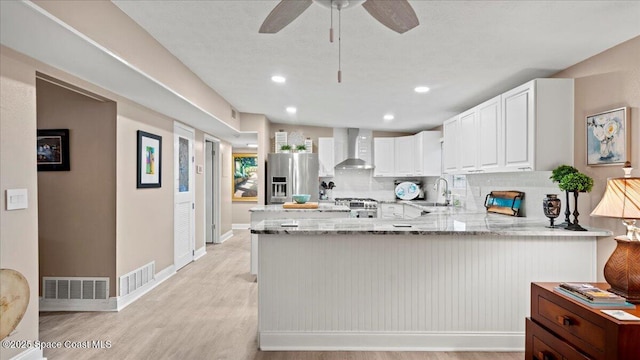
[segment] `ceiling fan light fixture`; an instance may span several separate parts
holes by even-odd
[[[418,86],[413,90],[417,93],[426,93],[430,91],[430,88],[426,86]]]
[[[284,83],[286,82],[286,78],[283,76],[277,75],[275,75],[271,77],[271,80],[276,83]]]

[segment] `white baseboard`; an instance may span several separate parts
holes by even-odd
[[[46,360],[46,359],[43,354],[43,350],[41,349],[36,348],[32,348],[19,354],[11,358],[10,360]]]
[[[392,333],[388,332],[372,333],[355,333],[333,332],[329,333],[309,332],[260,332],[259,337],[260,349],[264,351],[518,351],[524,351],[525,339],[524,333],[518,332],[500,332],[456,333],[452,332],[442,333]]]
[[[204,246],[195,251],[194,257],[194,261],[196,261],[203,256],[206,255],[206,246]]]
[[[246,223],[248,224],[240,223],[236,223],[238,224],[232,224],[232,229],[235,230],[246,230],[250,229],[250,224]]]
[[[164,269],[159,272],[155,274],[154,279],[131,293],[117,298],[117,306],[116,311],[120,311],[153,289],[172,276],[176,274],[176,270],[174,265],[170,265]]]
[[[146,284],[135,290],[131,293],[124,296],[115,297],[111,297],[107,300],[93,300],[71,299],[45,299],[40,296],[39,303],[39,311],[43,312],[58,311],[119,311],[123,309],[175,274],[176,272],[174,264],[155,274],[154,279],[150,281]]]
[[[46,299],[43,297],[39,297],[39,311],[42,312],[65,311],[117,311],[117,299],[113,297],[105,300],[81,299]]]
[[[234,234],[232,230],[230,230],[224,234],[220,236],[220,243],[222,243],[226,241],[232,237],[234,236]]]

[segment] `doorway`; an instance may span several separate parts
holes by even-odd
[[[220,140],[205,134],[205,162],[204,166],[205,178],[205,243],[210,243],[217,244],[221,243],[220,238],[220,182],[221,176],[220,155]]]
[[[177,271],[194,260],[195,252],[195,210],[194,165],[195,161],[194,154],[194,147],[195,133],[194,129],[179,123],[175,121],[174,126],[174,175],[175,179],[174,186],[174,263]]]

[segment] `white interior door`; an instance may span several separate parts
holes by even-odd
[[[195,247],[195,223],[194,154],[194,130],[178,123],[174,123],[174,174],[175,178],[174,199],[174,263],[177,270],[183,267],[194,259]]]

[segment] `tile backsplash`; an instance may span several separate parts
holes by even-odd
[[[525,193],[522,209],[522,216],[546,219],[542,210],[542,201],[546,194],[557,194],[562,201],[562,213],[564,213],[565,205],[565,197],[556,184],[549,179],[551,171],[528,171],[526,172],[494,173],[490,174],[475,174],[455,176],[447,175],[448,183],[452,201],[470,210],[484,210],[484,202],[486,195],[492,191],[511,190],[521,191]],[[326,182],[333,181],[336,186],[332,192],[332,198],[347,197],[368,197],[380,200],[395,200],[394,188],[394,178],[378,178],[372,176],[374,170],[336,170],[335,177],[320,179]],[[433,187],[438,177],[412,178],[421,181],[428,201],[436,201],[437,194]],[[588,201],[588,194],[580,194],[580,201]],[[588,221],[588,215],[581,217]],[[559,223],[564,219],[558,219]]]

